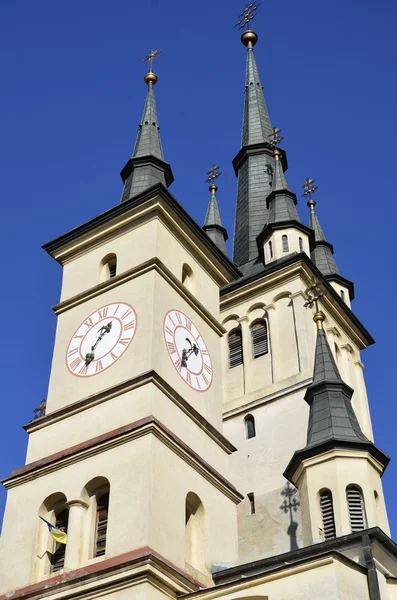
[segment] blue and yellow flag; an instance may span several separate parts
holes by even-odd
[[[62,544],[66,544],[67,542],[67,534],[59,529],[42,517],[39,517],[47,524],[50,534],[55,541]]]

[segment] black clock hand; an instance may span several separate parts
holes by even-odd
[[[182,351],[181,363],[183,367],[187,368],[187,362],[189,358],[193,352],[197,357],[199,350],[195,343],[194,342],[193,346],[189,338],[186,338],[186,341],[189,343],[190,347],[188,350],[184,349]]]
[[[106,326],[102,326],[98,331],[97,333],[99,334],[97,339],[95,343],[91,348],[91,352],[87,353],[86,356],[86,364],[88,365],[95,357],[95,351],[98,345],[105,335],[107,333],[109,333],[112,327],[112,321],[110,321]]]

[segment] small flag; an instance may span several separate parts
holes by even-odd
[[[67,534],[59,529],[54,525],[52,524],[42,517],[39,517],[47,524],[50,534],[55,541],[62,544],[66,544],[67,542]]]

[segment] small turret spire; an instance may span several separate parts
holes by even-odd
[[[128,200],[154,185],[160,183],[167,187],[171,184],[174,178],[169,164],[164,161],[154,93],[154,85],[158,82],[158,77],[153,71],[153,60],[162,50],[151,50],[143,62],[149,62],[149,70],[143,78],[147,86],[147,94],[142,117],[132,155],[121,173],[124,186],[121,202]]]
[[[226,229],[222,226],[216,195],[218,188],[214,182],[218,179],[221,174],[219,171],[219,166],[214,164],[211,168],[208,173],[207,183],[210,183],[209,190],[211,194],[203,228],[206,233],[223,253],[227,255],[226,242],[228,235]]]
[[[267,200],[268,210],[269,210],[268,225],[281,222],[294,221],[301,223],[296,209],[297,200],[295,195],[289,190],[280,158],[281,154],[278,146],[284,138],[280,136],[281,129],[277,128],[273,128],[269,138],[270,143],[273,148],[274,164],[274,173],[272,191]]]

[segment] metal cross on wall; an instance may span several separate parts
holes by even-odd
[[[143,62],[149,62],[149,68],[150,72],[152,72],[152,68],[153,60],[158,54],[162,52],[162,50],[156,49],[151,49],[147,57],[143,59]]]
[[[237,24],[233,27],[238,27],[239,30],[244,29],[245,26],[248,29],[250,21],[256,17],[256,12],[259,7],[261,3],[253,2],[246,5],[242,12],[239,14]]]
[[[38,407],[33,410],[34,415],[34,420],[42,417],[45,416],[46,406],[46,401],[47,400],[43,399]]]
[[[208,174],[207,172],[208,177],[205,182],[212,183],[223,173],[219,172],[219,166],[214,164],[208,172]]]

